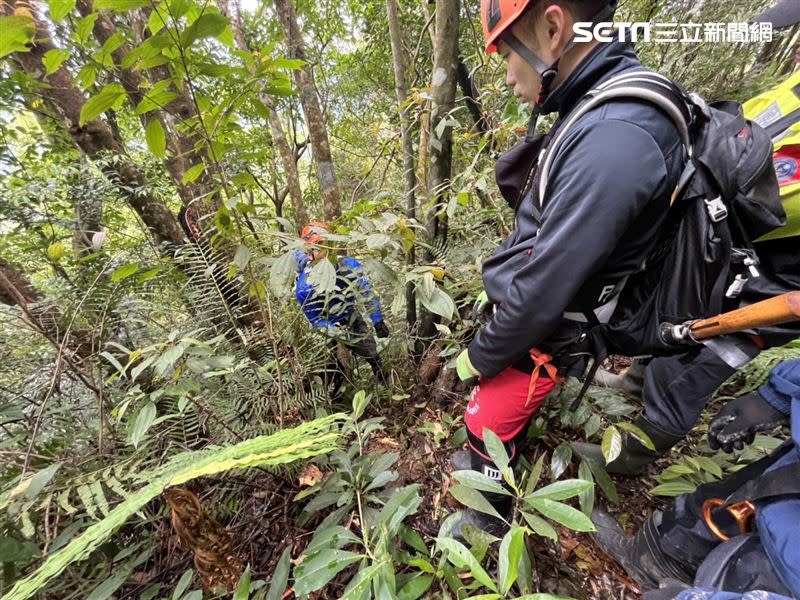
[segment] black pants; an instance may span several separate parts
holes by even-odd
[[[354,314],[347,328],[347,334],[339,339],[329,338],[329,346],[332,356],[332,360],[328,370],[333,372],[332,382],[334,396],[338,391],[345,379],[346,368],[339,358],[338,347],[340,343],[353,354],[364,358],[380,381],[386,385],[386,379],[378,353],[376,340],[367,324],[360,315]]]
[[[759,476],[794,446],[792,442],[787,442],[768,456],[721,480],[699,486],[694,492],[680,496],[665,510],[659,528],[661,549],[666,554],[679,562],[691,573],[697,573],[695,585],[731,591],[745,591],[757,589],[778,593],[791,597],[792,593],[782,584],[774,572],[756,533],[740,535],[737,524],[726,510],[717,510],[712,513],[716,526],[732,539],[724,543],[709,529],[704,520],[702,507],[706,500],[712,498],[725,499],[749,481]]]

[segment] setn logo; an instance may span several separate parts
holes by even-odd
[[[595,40],[603,42],[610,42],[616,39],[621,42],[627,40],[634,42],[640,41],[639,35],[642,34],[641,41],[648,42],[651,40],[651,23],[647,22],[600,22],[595,24],[591,22],[576,22],[573,26],[574,38],[576,42],[589,42]],[[614,36],[614,30],[616,30],[616,36]],[[630,32],[630,36],[626,35]]]

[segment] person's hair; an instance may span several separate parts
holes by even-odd
[[[533,5],[522,17],[526,26],[531,26],[543,15],[547,8],[554,5],[558,6],[570,14],[575,21],[589,21],[605,6],[609,3],[609,0],[533,0]]]

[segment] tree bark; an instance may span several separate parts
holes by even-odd
[[[417,182],[414,163],[414,151],[411,130],[412,124],[409,118],[406,104],[407,96],[406,73],[401,32],[398,16],[397,0],[386,0],[387,12],[395,79],[395,88],[400,122],[403,157],[405,212],[407,219],[412,220],[416,219],[416,192]],[[413,282],[408,282],[406,286],[406,318],[409,328],[413,327],[417,320],[415,289]],[[415,263],[415,249],[413,244],[406,253],[406,263],[412,267]]]
[[[309,64],[302,68],[294,71],[294,77],[300,93],[300,100],[308,128],[314,162],[322,196],[325,219],[329,221],[341,216],[341,196],[332,159],[325,121],[318,97],[312,69]],[[285,34],[290,57],[308,62],[303,44],[295,10],[292,0],[275,0],[276,10]]]
[[[447,218],[443,208],[447,203],[450,182],[452,161],[452,125],[447,125],[437,134],[441,121],[448,118],[454,104],[457,77],[458,55],[459,5],[458,0],[436,0],[434,59],[431,94],[432,98],[430,129],[430,165],[428,173],[428,188],[432,198],[431,206],[426,215],[426,228],[430,247],[444,247],[447,240]],[[429,311],[425,311],[420,332],[423,337],[432,337],[435,331],[434,316]],[[426,261],[430,262],[434,260],[433,252],[429,249],[426,253]]]
[[[136,165],[126,158],[124,148],[118,143],[105,123],[96,118],[80,127],[79,119],[85,98],[74,82],[68,70],[63,65],[52,74],[46,75],[42,62],[44,54],[55,47],[45,24],[24,2],[4,0],[2,7],[4,15],[15,14],[32,18],[36,31],[34,40],[28,52],[15,52],[12,57],[23,70],[45,84],[41,91],[44,102],[50,110],[63,119],[66,129],[77,146],[91,159],[98,159],[109,153],[119,158],[112,164],[105,160],[100,163],[101,170],[118,188],[121,194],[146,225],[158,243],[169,242],[176,244],[182,243],[183,235],[175,218],[166,205],[147,191],[147,181]]]

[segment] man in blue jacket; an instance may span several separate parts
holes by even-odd
[[[653,590],[644,596],[649,600],[712,600],[800,598],[800,358],[780,363],[772,370],[767,383],[754,392],[728,403],[712,421],[709,430],[710,445],[729,451],[750,442],[759,429],[791,420],[792,439],[767,457],[719,481],[699,486],[695,492],[678,497],[663,513],[657,511],[634,537],[626,537],[613,517],[598,509],[591,515],[598,529],[595,540],[612,555],[643,588]],[[751,590],[762,590],[761,595],[745,593]],[[764,423],[762,427],[754,428],[752,422]],[[755,532],[748,531],[754,519]]]
[[[313,267],[323,260],[328,260],[326,250],[321,244],[327,226],[320,222],[311,222],[300,233],[305,242],[305,252],[295,251],[294,256],[297,263],[298,273],[295,283],[295,296],[309,322],[331,339],[333,354],[336,361],[335,369],[338,376],[334,383],[335,390],[341,383],[342,369],[336,353],[336,343],[340,342],[354,354],[363,357],[382,382],[386,382],[375,339],[358,310],[360,303],[368,308],[370,320],[378,337],[385,338],[390,334],[383,318],[380,301],[366,277],[361,263],[353,257],[340,258],[335,266],[336,277],[335,288],[330,291],[320,291],[310,280]]]
[[[570,350],[588,326],[590,317],[601,322],[609,317],[626,276],[638,270],[666,214],[683,165],[683,150],[678,131],[669,116],[650,104],[620,97],[594,108],[571,125],[562,143],[544,151],[555,154],[542,199],[531,172],[550,136],[520,144],[498,161],[496,172],[499,188],[516,214],[516,228],[483,265],[484,289],[495,309],[492,318],[456,360],[457,373],[463,381],[480,381],[469,401],[465,418],[471,455],[471,467],[499,480],[499,472],[483,448],[483,429],[488,428],[507,444],[511,459],[518,454],[513,442],[560,376],[582,374],[587,366],[586,353],[574,355]],[[481,13],[487,52],[498,52],[507,63],[507,85],[532,108],[531,133],[539,114],[556,113],[555,131],[590,89],[622,73],[644,69],[629,42],[574,42],[573,23],[609,21],[616,6],[615,0],[568,1],[564,0],[482,0]],[[489,530],[494,524],[478,513],[467,510],[463,521]],[[487,495],[500,514],[509,514],[509,501]]]

